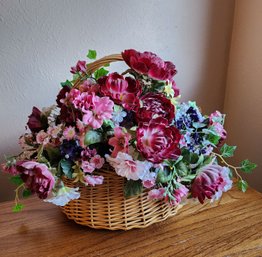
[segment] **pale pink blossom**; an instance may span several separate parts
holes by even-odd
[[[63,132],[63,136],[68,140],[70,140],[74,139],[76,135],[75,128],[71,126],[67,127],[66,127]]]
[[[106,155],[106,158],[110,165],[115,169],[116,173],[120,176],[125,177],[129,180],[137,180],[142,179],[152,166],[152,163],[145,161],[133,160],[132,156],[122,152],[118,152],[116,158],[111,157],[108,155]]]
[[[108,142],[109,144],[110,145],[114,147],[113,151],[111,155],[112,157],[116,157],[118,153],[119,152],[123,152],[128,153],[128,147],[130,138],[131,140],[131,135],[125,131],[124,130],[123,128],[119,127],[115,127],[114,130],[114,137],[110,138]]]
[[[87,161],[82,161],[81,168],[83,169],[84,173],[91,173],[95,170],[95,166],[91,163]]]
[[[97,169],[98,169],[102,168],[105,162],[104,157],[103,159],[100,155],[96,155],[90,159],[90,161],[91,165],[92,165]]]
[[[49,139],[50,139],[48,134],[42,130],[41,131],[37,133],[36,137],[36,141],[39,145],[40,144],[46,145],[49,141]]]
[[[102,176],[92,176],[88,175],[84,177],[84,181],[86,184],[87,185],[96,186],[94,185],[99,185],[103,183],[104,177]]]
[[[53,126],[48,128],[47,133],[49,135],[53,138],[55,139],[58,138],[59,133],[62,131],[62,125],[60,124],[57,126]]]
[[[166,192],[165,188],[160,188],[156,189],[153,189],[148,192],[148,199],[153,200],[162,200],[164,198],[165,190]]]

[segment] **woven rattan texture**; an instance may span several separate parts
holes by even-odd
[[[86,186],[80,183],[73,183],[73,180],[63,178],[64,183],[68,186],[73,187],[79,187],[82,196],[79,199],[71,201],[65,206],[62,209],[69,219],[73,219],[77,223],[98,229],[121,230],[128,230],[134,228],[144,228],[154,223],[162,221],[171,216],[175,215],[180,206],[173,207],[161,201],[152,201],[147,198],[147,192],[145,191],[138,196],[125,199],[123,190],[125,179],[119,176],[107,166],[108,167],[100,170],[98,174],[104,176],[104,184],[95,186],[96,187]]]

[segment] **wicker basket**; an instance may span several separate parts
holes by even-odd
[[[172,206],[162,201],[153,201],[148,199],[146,189],[138,196],[126,199],[124,196],[124,190],[125,178],[118,176],[115,172],[109,165],[106,165],[96,173],[104,177],[104,181],[102,185],[98,185],[94,187],[84,185],[80,183],[73,183],[73,180],[63,178],[65,185],[71,187],[78,187],[81,194],[81,198],[69,202],[66,206],[62,207],[63,212],[67,215],[68,218],[74,220],[76,223],[98,229],[119,230],[128,230],[134,228],[144,228],[154,223],[162,221],[176,214],[178,210],[183,205]],[[106,64],[116,61],[123,61],[121,54],[114,54],[100,59],[88,65],[87,70],[87,74],[90,74]],[[81,79],[80,77],[73,86],[77,88],[81,83]]]

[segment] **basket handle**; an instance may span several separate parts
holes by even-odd
[[[109,64],[113,62],[119,61],[123,61],[123,58],[121,54],[113,54],[101,58],[93,62],[88,64],[86,70],[85,74],[90,75],[98,69],[102,67],[107,64]],[[75,82],[73,86],[74,88],[78,88],[82,81],[82,77],[79,77]]]

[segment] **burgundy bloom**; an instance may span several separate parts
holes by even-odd
[[[42,130],[47,128],[47,120],[46,118],[38,108],[34,107],[33,106],[32,112],[30,116],[28,116],[29,120],[28,120],[27,124],[30,130],[34,133],[36,133]]]
[[[64,86],[59,92],[56,99],[57,105],[60,107],[62,107],[63,103],[63,101],[66,97],[67,93],[70,92],[71,88],[68,86]]]
[[[46,199],[49,194],[54,186],[55,180],[52,174],[48,169],[48,168],[45,164],[39,163],[32,161],[26,161],[21,164],[17,166],[21,174],[22,175],[20,175],[25,184],[25,185],[32,193],[36,193],[40,199]]]
[[[179,141],[181,137],[179,130],[175,127],[169,125],[167,120],[161,117],[152,120],[147,124],[142,124],[141,122],[137,130],[137,148],[146,159],[154,163],[160,163],[166,159],[175,159],[182,153],[178,147]]]
[[[174,80],[170,81],[172,82],[172,88],[174,91],[174,97],[175,97],[179,96],[180,92],[180,90],[177,86],[175,81]]]
[[[171,80],[177,72],[176,69],[175,65],[171,62],[167,61],[164,61],[159,57],[155,54],[151,52],[146,52],[142,53],[137,51],[133,49],[129,49],[122,52],[122,56],[124,60],[127,64],[129,66],[137,72],[142,74],[147,75],[152,78],[158,80]]]
[[[138,96],[141,94],[142,90],[141,86],[138,80],[132,79],[134,78],[128,77],[124,78],[123,76],[115,72],[116,73],[112,73],[107,76],[100,78],[98,81],[101,87],[101,93],[105,96],[109,96],[116,104],[120,104],[125,108],[128,110],[132,110],[137,107],[139,103]]]
[[[175,108],[171,101],[162,94],[160,93],[148,93],[141,97],[142,105],[142,107],[137,110],[136,114],[136,118],[138,122],[148,122],[154,118],[161,117],[166,119],[170,122],[174,119],[175,113]]]
[[[192,185],[191,191],[194,198],[198,198],[199,202],[203,204],[206,198],[211,199],[218,199],[222,194],[222,192],[226,192],[228,190],[232,187],[232,180],[230,180],[229,175],[229,169],[215,164],[209,164],[209,165],[202,167],[198,175],[195,179]]]
[[[79,72],[85,72],[86,70],[86,61],[78,61],[76,65],[77,66],[71,67],[71,68],[70,72],[74,74],[78,73]]]

